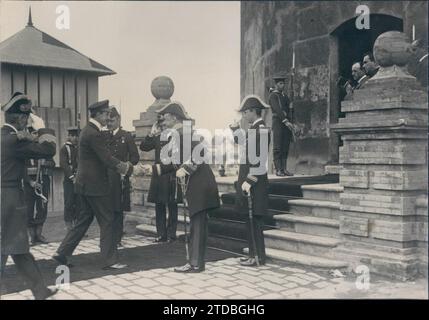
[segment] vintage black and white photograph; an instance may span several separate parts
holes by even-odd
[[[167,300],[162,315],[264,315],[264,300],[428,299],[428,1],[18,1],[0,0],[1,204],[1,267],[0,300]],[[176,307],[174,300],[239,301],[221,308]]]

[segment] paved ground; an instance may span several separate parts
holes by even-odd
[[[89,269],[87,277],[77,276],[68,287],[64,287],[53,299],[316,299],[399,298],[428,299],[427,282],[424,278],[413,282],[392,282],[387,280],[371,278],[370,288],[366,290],[357,289],[354,278],[350,276],[342,278],[335,277],[326,272],[315,271],[302,267],[284,265],[277,263],[270,263],[257,269],[242,267],[238,264],[239,256],[229,253],[215,254],[217,250],[209,249],[213,261],[207,262],[205,273],[193,274],[178,274],[172,271],[172,266],[150,264],[150,259],[162,258],[164,252],[172,252],[168,245],[154,245],[151,238],[138,235],[126,235],[124,242],[125,248],[121,250],[123,258],[134,250],[152,250],[152,256],[148,257],[146,268],[132,268],[124,273],[110,274],[93,271],[97,269],[88,264],[75,271],[73,267],[70,273],[84,273]],[[32,252],[42,266],[54,263],[50,258],[59,244],[55,242],[50,244],[33,247]],[[75,253],[77,257],[84,256],[96,257],[98,250],[98,238],[88,238],[81,242]],[[1,300],[32,299],[29,289],[17,291],[12,288],[1,296]],[[176,248],[182,247],[184,243],[175,243]],[[18,283],[19,279],[15,273],[13,280]],[[179,262],[177,256],[173,262]],[[145,264],[144,259],[138,263]],[[153,256],[153,251],[159,253]],[[8,266],[13,263],[8,260]],[[13,270],[12,265],[8,270]]]

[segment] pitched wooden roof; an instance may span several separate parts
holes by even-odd
[[[111,75],[116,73],[114,71],[84,55],[72,48],[42,31],[34,27],[30,19],[28,25],[22,30],[0,43],[0,62],[23,65],[55,68],[93,72],[101,75]]]

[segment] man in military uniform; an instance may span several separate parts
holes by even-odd
[[[171,102],[157,112],[163,117],[163,127],[176,130],[169,137],[169,143],[171,143],[171,153],[173,158],[179,159],[179,163],[169,162],[161,156],[161,163],[152,166],[148,165],[143,166],[147,172],[159,176],[175,172],[177,179],[187,182],[183,185],[179,183],[177,193],[177,199],[180,199],[180,193],[186,198],[188,205],[187,211],[190,217],[190,233],[189,252],[190,258],[187,264],[183,266],[174,268],[174,272],[191,273],[204,271],[205,267],[205,255],[208,232],[208,224],[207,217],[208,211],[219,207],[220,203],[217,186],[214,175],[210,167],[207,163],[203,162],[196,164],[191,156],[193,148],[200,142],[192,142],[191,146],[186,146],[183,140],[192,141],[191,136],[185,137],[183,136],[193,132],[184,132],[184,127],[182,122],[189,119],[182,105],[178,102]],[[190,154],[186,155],[185,149],[190,147]]]
[[[122,269],[128,266],[118,263],[117,250],[117,242],[114,235],[114,215],[110,199],[110,192],[108,174],[108,168],[116,169],[121,174],[127,174],[132,166],[128,162],[123,162],[112,156],[111,152],[107,149],[107,140],[105,135],[101,130],[107,123],[109,111],[109,101],[105,100],[92,104],[89,108],[91,118],[86,126],[81,132],[79,142],[78,168],[75,185],[75,191],[80,197],[79,202],[81,209],[75,226],[66,235],[53,258],[59,263],[66,266],[68,263],[67,257],[71,255],[83,237],[90,226],[95,216],[100,226],[100,246],[102,259],[104,264],[103,269]]]
[[[1,248],[1,266],[2,274],[6,264],[7,256],[11,256],[19,273],[29,285],[35,299],[45,299],[54,294],[58,291],[47,288],[34,258],[30,252],[27,231],[27,216],[24,198],[23,183],[25,168],[25,160],[32,159],[48,158],[54,156],[56,148],[56,144],[53,130],[47,129],[41,129],[37,140],[24,131],[31,111],[31,100],[22,93],[16,92],[8,103],[1,108],[5,113],[5,124],[1,129]]]
[[[116,108],[111,107],[107,127],[110,133],[110,138],[108,144],[108,146],[113,156],[121,161],[128,162],[135,166],[139,160],[139,155],[137,147],[133,138],[130,133],[124,130],[120,126],[121,117]],[[116,241],[119,246],[121,246],[121,240],[123,235],[124,217],[123,211],[130,211],[130,192],[131,187],[129,177],[132,171],[125,175],[120,175],[116,170],[108,169],[111,200],[113,201],[114,219],[114,226]]]
[[[292,113],[290,107],[289,108],[290,103],[289,99],[284,92],[285,86],[285,77],[280,75],[272,77],[275,83],[274,89],[269,96],[269,105],[271,106],[272,114],[273,147],[273,156],[274,164],[277,176],[290,176],[294,175],[287,170],[287,161],[289,146],[293,136],[290,128],[292,120]]]
[[[239,136],[244,136],[246,143],[246,162],[240,164],[238,180],[236,184],[236,203],[241,211],[247,215],[246,226],[248,238],[249,256],[244,258],[240,259],[240,264],[244,266],[256,266],[255,256],[257,255],[261,265],[265,264],[266,257],[263,230],[264,223],[263,218],[267,215],[268,203],[268,188],[267,165],[270,139],[269,134],[269,130],[266,126],[262,118],[262,111],[269,108],[257,95],[250,95],[244,98],[239,111],[241,112],[244,119],[250,125],[248,133],[238,127],[230,126],[234,133],[234,138],[235,142],[240,141]],[[248,214],[249,207],[246,197],[250,196],[252,200],[252,206],[251,210],[253,217],[252,222]],[[259,157],[260,161],[256,163],[248,160],[251,155],[251,150],[255,150],[255,156]]]
[[[175,195],[176,187],[176,179],[175,172],[173,171],[168,174],[160,176],[156,175],[152,175],[147,200],[149,202],[155,203],[157,237],[153,242],[172,242],[176,240],[177,223],[178,215],[178,208]],[[161,148],[168,144],[168,141],[161,141],[160,137],[162,130],[162,120],[160,117],[153,125],[149,134],[144,137],[140,145],[140,150],[147,152],[155,149],[155,164],[161,164],[161,158],[160,156]],[[168,209],[168,220],[167,217],[167,207]]]
[[[50,192],[50,187],[51,179],[55,165],[53,158],[47,159],[30,159],[26,162],[27,170],[24,180],[24,191],[27,208],[28,222],[28,229],[30,237],[31,246],[40,243],[44,244],[48,243],[47,239],[42,235],[43,226],[46,221],[48,212],[48,203]],[[30,133],[37,137],[38,133],[38,127],[34,124],[29,124],[28,129]],[[40,190],[37,188],[41,187]]]
[[[76,126],[67,128],[68,134],[67,140],[60,150],[59,159],[60,157],[60,166],[63,170],[64,174],[63,184],[64,192],[64,220],[68,232],[75,224],[78,214],[79,207],[78,204],[78,198],[74,190],[74,184],[76,177],[78,161],[77,159],[78,151],[79,130]]]

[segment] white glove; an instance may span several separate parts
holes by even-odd
[[[158,122],[155,122],[152,127],[150,133],[151,136],[155,136],[161,134],[161,129],[159,125],[158,126]]]
[[[43,119],[32,113],[29,114],[29,115],[27,127],[31,127],[35,130],[38,130],[42,128],[45,128],[45,124]]]
[[[244,182],[243,183],[241,187],[242,191],[246,194],[250,194],[250,190],[252,186],[246,181]]]
[[[117,172],[121,174],[125,174],[127,173],[129,169],[129,165],[128,162],[121,162],[115,167],[117,168]]]
[[[152,166],[148,164],[144,164],[138,163],[138,164],[134,166],[133,173],[136,175],[148,175],[152,174]]]
[[[146,164],[142,165],[141,166],[142,171],[143,169],[143,174],[146,175],[151,175],[152,173],[152,165]]]
[[[186,177],[187,173],[185,169],[183,168],[179,168],[181,169],[177,170],[176,175],[177,178],[181,178]]]

